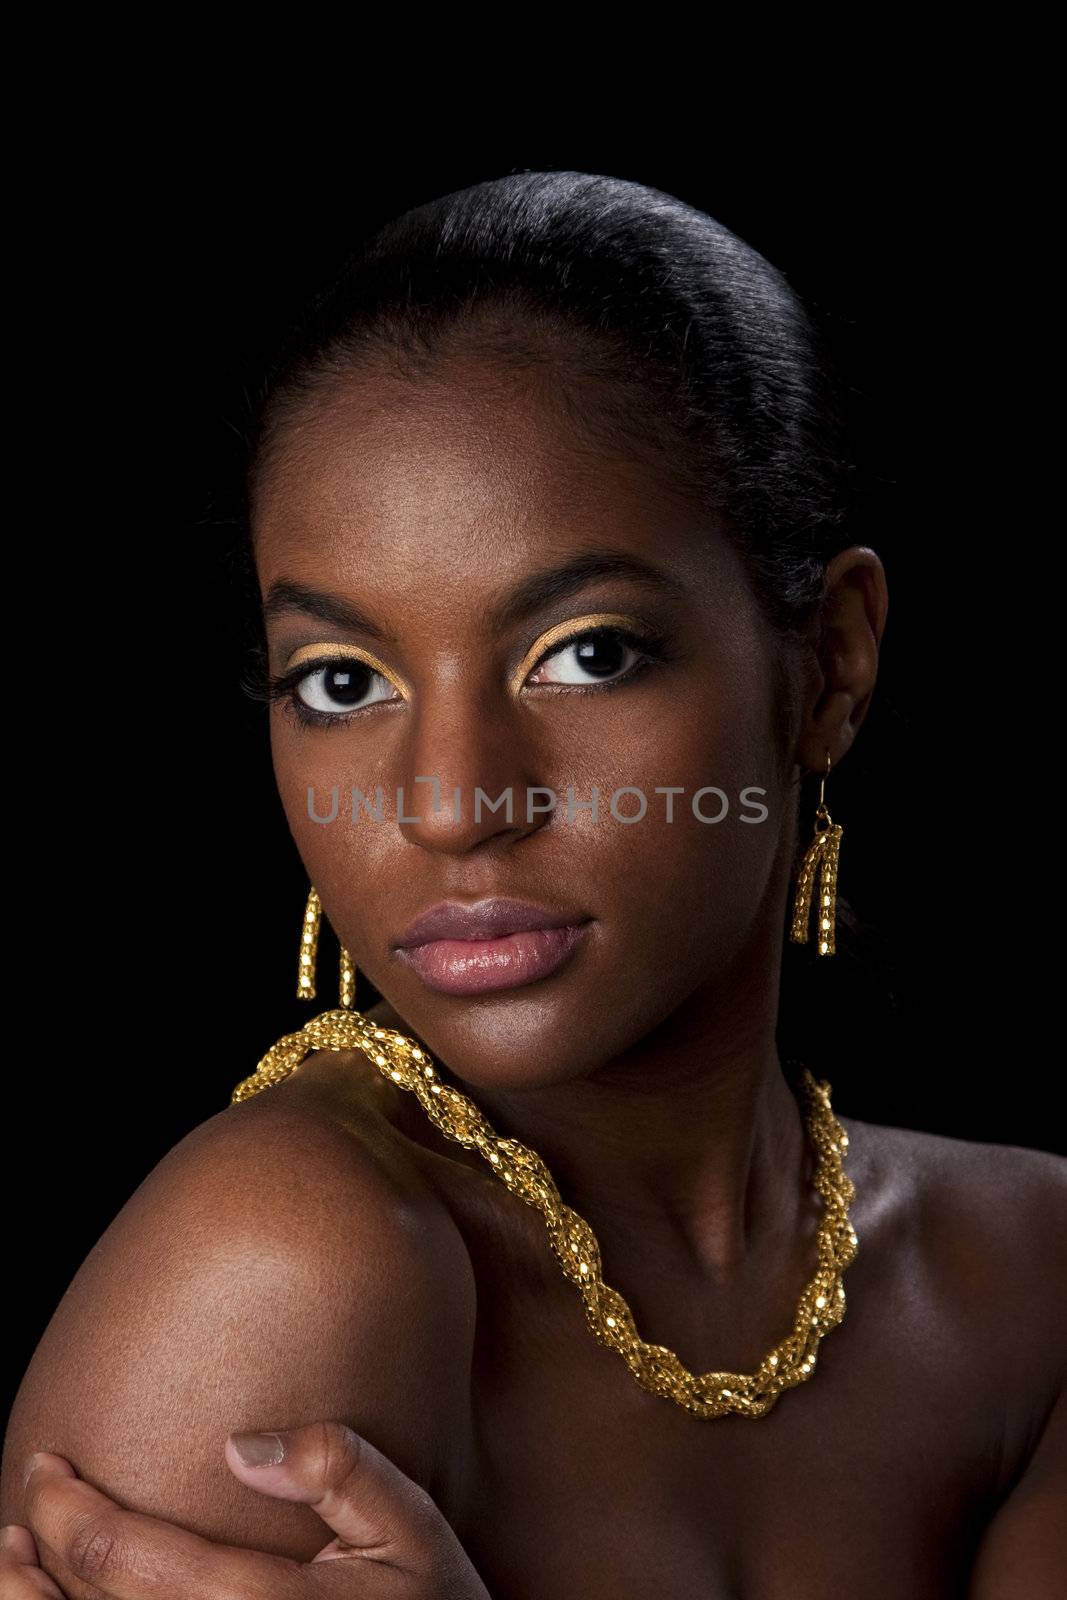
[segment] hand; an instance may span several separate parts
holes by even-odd
[[[50,1600],[67,1600],[52,1578],[39,1566],[37,1548],[32,1533],[22,1525],[11,1524],[0,1530],[0,1595],[3,1600],[39,1600],[45,1596]]]
[[[68,1596],[39,1564],[34,1540],[53,1557],[48,1564],[63,1583],[72,1577],[100,1600],[257,1600],[324,1600],[491,1600],[452,1529],[430,1496],[366,1439],[339,1423],[325,1421],[262,1437],[284,1444],[284,1459],[253,1467],[242,1460],[230,1435],[225,1448],[226,1463],[243,1483],[274,1497],[308,1504],[336,1535],[309,1563],[212,1542],[157,1518],[125,1510],[79,1477],[62,1457],[40,1453],[26,1489],[28,1527],[12,1526],[0,1548],[0,1592],[5,1600],[77,1600],[81,1587]]]

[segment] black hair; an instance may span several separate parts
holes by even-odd
[[[764,616],[783,645],[779,683],[789,681],[784,666],[823,598],[826,563],[856,538],[850,515],[855,468],[847,446],[840,379],[821,328],[782,272],[713,217],[656,188],[612,177],[571,171],[521,171],[458,190],[411,209],[373,232],[308,306],[267,368],[253,400],[245,484],[247,526],[251,537],[258,491],[268,466],[284,463],[288,425],[309,403],[360,371],[394,383],[432,383],[451,352],[474,349],[526,364],[551,362],[553,382],[576,419],[576,437],[620,452],[651,454],[735,543]],[[846,957],[862,927],[839,895],[838,951]],[[783,962],[783,1009],[791,964]],[[808,840],[797,828],[797,859]]]
[[[824,563],[847,542],[847,485],[853,469],[845,448],[838,380],[827,348],[810,315],[781,272],[716,220],[667,193],[630,181],[581,172],[521,172],[471,186],[414,208],[384,225],[362,244],[307,309],[266,371],[254,405],[247,478],[249,508],[266,460],[284,435],[285,422],[310,394],[383,355],[395,377],[421,380],[456,341],[533,362],[550,343],[557,360],[568,355],[552,335],[562,333],[578,373],[606,381],[594,406],[583,406],[581,419],[597,439],[628,450],[664,446],[665,462],[717,515],[748,563],[755,592],[768,617],[783,632],[803,623],[821,598]],[[566,389],[570,404],[581,406],[579,392]]]

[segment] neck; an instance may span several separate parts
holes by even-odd
[[[699,991],[631,1049],[576,1081],[524,1091],[479,1090],[471,1096],[498,1131],[531,1147],[544,1160],[565,1202],[588,1221],[603,1246],[625,1240],[629,1261],[636,1250],[695,1269],[724,1283],[741,1276],[761,1249],[796,1236],[814,1169],[801,1107],[784,1074],[775,1044],[777,969],[768,983],[766,950],[748,968]]]

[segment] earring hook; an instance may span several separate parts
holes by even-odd
[[[826,757],[827,764],[825,771],[820,778],[820,786],[819,801],[815,811],[816,831],[820,834],[828,831],[831,824],[831,818],[825,803],[825,783],[831,769],[832,763],[830,753],[827,748]],[[818,825],[820,820],[825,825],[820,829]]]

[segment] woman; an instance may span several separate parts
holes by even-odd
[[[184,1138],[133,1196],[79,1271],[26,1372],[5,1443],[1,1517],[16,1523],[4,1594],[468,1596],[826,1596],[1052,1595],[1060,1538],[1051,1511],[1064,1474],[1064,1162],[1040,1152],[941,1138],[839,1117],[817,1072],[778,1052],[782,944],[809,938],[813,969],[835,955],[833,774],[860,729],[874,690],[888,601],[882,561],[848,537],[847,472],[830,369],[809,318],[778,271],[712,219],[654,189],[582,173],[522,173],[446,196],[387,225],[317,301],[265,385],[252,441],[248,500],[278,788],[311,885],[299,979],[314,998],[320,909],[342,945],[342,1002],[235,1089],[234,1103]],[[258,1464],[243,1464],[226,1431],[267,1433]],[[358,1010],[366,979],[384,999]]]

